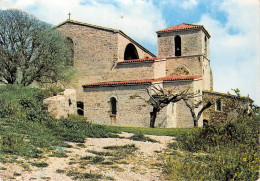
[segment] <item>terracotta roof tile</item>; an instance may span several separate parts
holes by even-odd
[[[182,30],[193,29],[202,28],[204,32],[208,35],[209,38],[210,36],[206,29],[201,25],[189,24],[184,23],[182,24],[177,25],[167,28],[157,31],[157,33],[165,32],[176,31]]]
[[[153,82],[166,81],[183,80],[190,80],[199,79],[203,77],[201,76],[179,76],[171,75],[173,76],[168,76],[160,78],[154,79],[149,79],[135,80],[119,81],[101,82],[94,83],[85,85],[83,85],[84,88],[89,87],[106,86],[126,85],[135,84],[149,84]]]
[[[155,57],[150,58],[138,59],[125,60],[117,63],[120,64],[126,63],[139,62],[154,62],[156,60],[161,60],[165,58]]]
[[[199,25],[187,24],[184,23],[182,24],[177,25],[167,28],[157,31],[158,32],[159,32],[174,31],[188,29],[199,28],[203,26]]]

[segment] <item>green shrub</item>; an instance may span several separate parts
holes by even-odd
[[[39,167],[47,167],[48,165],[48,163],[44,162],[35,162],[31,163],[32,166]]]
[[[0,86],[0,146],[0,153],[6,153],[32,157],[39,157],[41,153],[38,148],[47,148],[47,150],[51,150],[53,145],[60,146],[68,146],[64,141],[70,141],[82,143],[84,142],[86,137],[117,137],[113,134],[104,126],[89,123],[85,118],[78,116],[74,116],[64,119],[55,119],[49,116],[45,109],[44,105],[42,104],[42,100],[47,97],[57,94],[61,89],[57,87],[45,89],[40,89],[27,87],[23,87],[15,85],[7,85],[3,86]]]
[[[144,136],[144,134],[140,132],[137,132],[139,133],[135,133],[133,136],[132,135],[129,139],[137,141],[141,141],[146,142],[146,141],[153,142],[153,143],[157,142],[157,141],[146,136]]]
[[[166,172],[171,175],[171,178],[176,178],[178,177],[193,180],[193,179],[198,180],[257,180],[259,172],[259,145],[258,147],[260,117],[258,116],[246,119],[240,119],[222,124],[218,125],[210,125],[204,128],[195,129],[191,132],[177,138],[178,142],[170,145],[175,149],[178,148],[188,151],[188,153],[184,153],[181,157],[178,155],[181,160],[176,163],[172,161],[168,161],[165,166]],[[187,174],[182,172],[177,166],[179,164],[186,170],[190,170],[187,178]],[[203,153],[202,156],[197,156],[189,152],[196,152]],[[192,168],[195,169],[193,174]]]

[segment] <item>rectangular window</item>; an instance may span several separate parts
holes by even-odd
[[[215,105],[216,111],[222,111],[222,106],[221,99],[217,99],[219,100],[216,100]]]

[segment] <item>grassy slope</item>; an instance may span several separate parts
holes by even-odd
[[[55,147],[62,146],[60,147],[68,146],[66,141],[80,142],[84,142],[86,137],[114,137],[114,133],[125,131],[140,134],[176,136],[179,143],[171,145],[172,155],[164,158],[165,162],[164,169],[165,174],[171,179],[178,180],[256,180],[258,177],[259,169],[258,137],[259,139],[259,116],[246,120],[242,119],[238,121],[218,126],[212,126],[202,129],[170,129],[148,128],[126,127],[104,126],[88,123],[86,119],[77,116],[58,120],[49,117],[45,112],[41,102],[44,97],[55,94],[55,90],[39,91],[41,90],[30,88],[23,88],[15,86],[2,86],[0,90],[0,161],[5,162],[6,155],[16,155],[30,157],[39,157],[43,156]]]

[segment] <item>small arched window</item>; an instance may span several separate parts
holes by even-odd
[[[77,104],[77,114],[83,116],[84,116],[84,103],[80,101],[78,101]]]
[[[114,115],[116,115],[117,111],[117,102],[116,98],[112,97],[110,99],[111,109],[111,113]]]
[[[69,64],[72,65],[73,65],[74,61],[73,62],[74,58],[74,44],[72,39],[68,37],[67,36],[67,40],[69,51]]]
[[[130,43],[126,46],[126,48],[124,54],[124,60],[139,59],[138,53],[134,45]]]
[[[175,47],[175,56],[181,56],[181,38],[178,34],[177,37],[176,35],[174,39]]]

